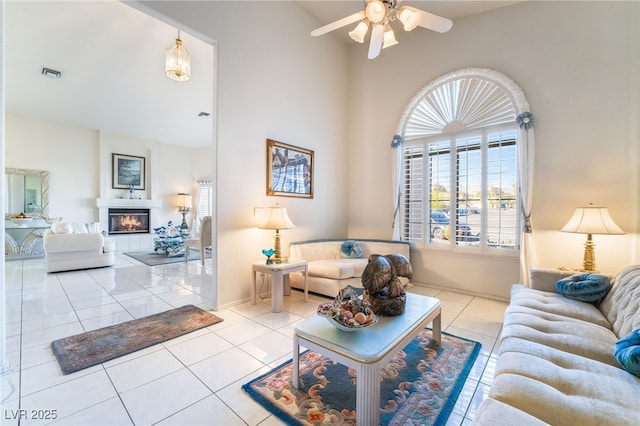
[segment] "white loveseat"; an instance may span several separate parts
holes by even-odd
[[[46,272],[53,272],[112,266],[115,262],[115,245],[110,242],[106,242],[102,234],[97,232],[73,233],[53,233],[50,229],[43,235],[43,246],[45,251],[46,267]]]
[[[510,304],[506,310],[494,380],[487,398],[480,407],[474,419],[474,425],[535,425],[550,424],[555,426],[570,425],[640,425],[640,377],[624,370],[614,356],[615,343],[640,327],[640,266],[628,266],[621,271],[612,279],[612,288],[603,300],[596,304],[569,299],[556,292],[556,282],[572,274],[571,272],[551,270],[532,270],[532,288],[514,284]]]
[[[368,256],[372,254],[386,255],[391,254],[401,254],[410,259],[410,245],[406,242],[390,240],[358,239],[327,239],[296,242],[291,243],[289,247],[289,258],[293,260],[308,260],[308,291],[332,297],[337,295],[338,291],[348,285],[355,287],[362,287],[361,276],[368,262]],[[344,241],[355,241],[361,250],[361,254],[356,258],[344,258],[341,249]],[[304,289],[304,275],[299,272],[291,274],[290,279],[291,287]],[[401,277],[403,284],[408,283],[408,279]]]

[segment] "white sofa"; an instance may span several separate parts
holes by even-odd
[[[53,233],[50,229],[43,235],[43,246],[45,251],[46,267],[46,272],[53,272],[112,266],[115,262],[115,245],[110,242],[106,242],[102,234],[97,232],[87,233]]]
[[[324,239],[296,242],[291,243],[289,247],[289,258],[293,260],[308,260],[308,291],[332,297],[336,296],[339,290],[348,285],[355,287],[362,287],[361,276],[368,262],[368,256],[372,254],[386,255],[391,254],[401,254],[410,259],[410,246],[407,242],[388,240],[360,239]],[[362,251],[361,255],[357,258],[343,258],[341,251],[342,244],[347,240],[356,242]],[[304,275],[299,272],[291,274],[290,279],[291,287],[304,289]],[[403,284],[408,284],[408,279],[401,277]]]
[[[623,369],[614,356],[615,343],[640,327],[640,266],[629,266],[620,271],[612,280],[612,288],[603,300],[598,303],[581,302],[564,297],[556,292],[556,282],[573,272],[550,270],[532,270],[532,288],[514,284],[510,304],[506,311],[494,380],[486,399],[479,408],[474,419],[474,425],[535,425],[550,424],[555,426],[570,425],[640,425],[640,378]]]

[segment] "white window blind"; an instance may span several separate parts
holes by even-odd
[[[193,218],[194,220],[193,228],[195,228],[196,235],[200,235],[200,227],[202,218],[206,216],[212,216],[212,205],[213,189],[212,182],[208,181],[198,181],[196,210]]]
[[[477,131],[472,133],[425,139],[411,142],[403,147],[401,212],[402,216],[402,240],[421,242],[426,246],[478,248],[484,250],[503,250],[515,254],[518,248],[519,211],[517,203],[517,186],[516,130],[512,126],[496,131]]]

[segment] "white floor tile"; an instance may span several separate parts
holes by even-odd
[[[293,340],[291,337],[287,337],[276,331],[273,331],[243,344],[238,347],[260,361],[267,364],[287,354],[292,354]]]
[[[251,320],[247,319],[237,323],[229,327],[214,331],[219,335],[236,346],[252,340],[256,338],[272,331],[271,329]]]
[[[123,393],[184,368],[183,364],[178,360],[167,350],[160,350],[151,353],[111,367],[108,367],[106,371],[118,392]]]
[[[168,350],[184,364],[188,366],[218,354],[233,347],[232,344],[212,332],[206,332],[203,335],[186,340],[180,343],[168,346]]]
[[[226,351],[190,366],[189,369],[213,391],[215,392],[222,388],[259,369],[265,365],[238,348],[232,348]]]
[[[119,394],[135,425],[152,425],[211,395],[211,393],[190,371],[185,368],[127,392]]]
[[[113,426],[125,426],[134,425],[126,410],[119,398],[115,397],[80,411],[67,417],[61,418],[54,422],[53,425],[76,426],[85,426],[93,424],[97,424]]]
[[[211,395],[180,411],[157,424],[159,426],[182,426],[187,425],[236,426],[244,426],[247,424],[227,406],[215,395]]]
[[[21,407],[28,410],[34,409],[43,410],[56,410],[58,417],[62,418],[70,416],[82,410],[93,406],[99,403],[115,397],[117,394],[105,372],[101,370],[94,373],[83,376],[43,390],[21,398]],[[21,425],[43,425],[41,420],[32,418],[22,422]]]

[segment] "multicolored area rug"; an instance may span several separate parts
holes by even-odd
[[[380,373],[381,386],[380,425],[445,425],[481,347],[480,343],[442,332],[442,345],[435,344],[431,338],[431,330],[426,329],[394,357]],[[306,351],[300,358],[300,371],[301,389],[295,389],[292,385],[292,373],[291,360],[244,385],[243,389],[255,400],[287,424],[292,425],[355,425],[356,412],[355,407],[357,379],[355,371],[311,351]]]
[[[224,320],[193,305],[186,305],[181,307],[149,316],[53,341],[51,346],[64,374],[72,373],[148,347],[214,324]]]

